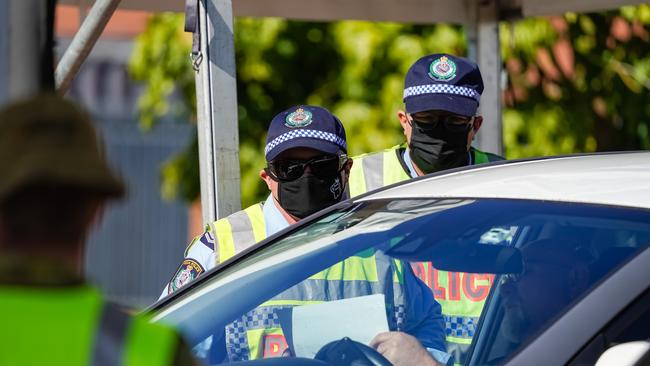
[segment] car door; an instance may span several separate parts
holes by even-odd
[[[508,361],[507,364],[518,365],[556,365],[594,363],[594,356],[599,356],[609,345],[630,335],[626,330],[632,331],[630,319],[638,319],[647,322],[647,309],[640,313],[640,308],[648,305],[647,295],[650,282],[648,271],[650,267],[650,248],[646,248],[638,255],[612,273],[587,295],[566,312],[522,350]]]

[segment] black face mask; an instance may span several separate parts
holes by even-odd
[[[336,176],[325,178],[321,178],[310,173],[305,173],[300,177],[292,181],[278,181],[278,201],[285,210],[292,215],[300,219],[308,216],[339,201],[343,195],[344,187],[341,181],[340,172],[337,172]]]
[[[413,121],[412,126],[410,143],[409,145],[412,159],[417,166],[425,173],[431,173],[437,171],[459,167],[468,165],[469,161],[467,147],[467,141],[469,132],[469,128],[463,131],[450,131],[445,127],[443,123],[438,123],[433,129],[422,128],[420,123]]]

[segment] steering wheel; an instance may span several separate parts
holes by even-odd
[[[335,366],[393,366],[390,362],[376,350],[364,344],[354,341],[345,336],[343,339],[331,342],[322,347],[316,354],[315,359],[327,362]]]

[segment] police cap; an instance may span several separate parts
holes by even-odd
[[[295,147],[306,147],[332,154],[336,154],[340,151],[347,152],[347,146],[345,129],[340,120],[325,108],[311,105],[298,105],[290,108],[280,113],[273,118],[268,129],[265,151],[266,160],[271,161],[284,151]]]
[[[411,114],[431,110],[441,110],[464,116],[472,116],[476,113],[484,86],[480,71],[477,64],[468,59],[447,54],[432,54],[421,58],[414,63],[408,71],[405,79],[404,92],[404,100],[407,112]]]

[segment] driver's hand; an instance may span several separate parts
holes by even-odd
[[[414,365],[433,366],[442,366],[428,352],[415,337],[403,332],[383,332],[375,336],[371,341],[369,345],[374,348],[395,366],[410,366]]]

